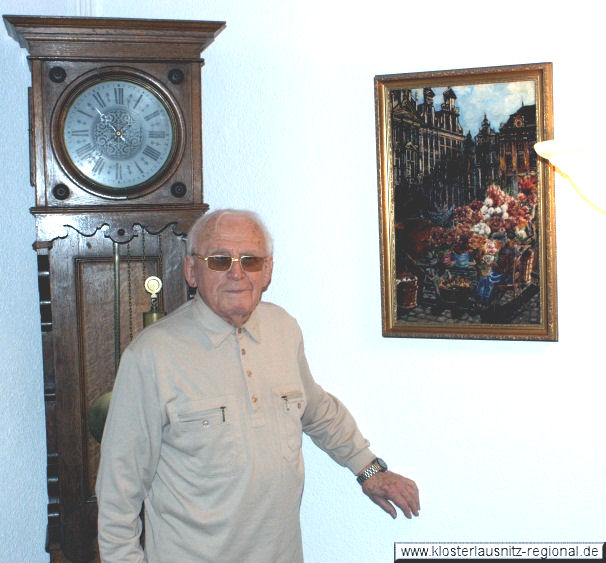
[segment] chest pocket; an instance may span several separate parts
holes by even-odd
[[[301,388],[297,386],[282,386],[272,388],[273,399],[277,414],[282,455],[288,462],[297,462],[301,454],[302,440],[302,426],[301,419],[304,413],[306,404],[304,394]]]
[[[185,401],[171,406],[169,413],[171,424],[172,446],[178,449],[183,455],[183,464],[202,476],[230,475],[239,471],[243,454],[239,443],[238,418],[230,396],[206,399]]]

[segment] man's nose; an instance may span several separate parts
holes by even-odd
[[[241,266],[241,262],[239,260],[237,261],[232,261],[232,264],[230,269],[227,274],[229,278],[235,279],[239,279],[243,277],[245,275],[243,270]]]

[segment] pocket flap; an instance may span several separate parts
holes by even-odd
[[[169,415],[173,422],[183,429],[190,427],[198,428],[199,427],[203,428],[220,424],[228,423],[230,414],[229,403],[228,397],[211,397],[213,398],[182,401],[172,406],[172,416]]]
[[[272,388],[272,392],[281,400],[285,411],[296,410],[304,411],[305,405],[305,396],[301,387],[296,385],[285,385]]]

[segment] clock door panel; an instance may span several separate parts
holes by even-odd
[[[88,413],[92,404],[104,394],[112,390],[115,373],[115,340],[117,333],[112,334],[115,319],[114,304],[115,276],[115,264],[113,258],[77,258],[76,263],[76,296],[81,338],[80,350],[81,368],[83,377],[81,383],[84,396],[84,423],[88,422]],[[145,259],[140,256],[122,257],[119,265],[120,299],[120,351],[123,351],[133,337],[143,328],[142,317],[143,312],[149,310],[150,302],[149,296],[142,288],[146,277],[153,274],[161,276],[162,272],[159,257]],[[96,477],[101,447],[89,429],[84,433],[87,445],[83,462],[86,486],[84,496],[87,501],[94,502]]]
[[[106,237],[107,230],[99,229],[89,236],[71,227],[66,228],[67,236],[39,245],[41,277],[49,283],[41,293],[41,307],[45,309],[46,325],[43,333],[54,343],[54,364],[46,381],[49,470],[49,497],[53,499],[60,490],[61,500],[60,510],[49,516],[49,549],[61,545],[64,555],[74,561],[90,561],[96,558],[96,499],[94,490],[100,450],[88,427],[88,411],[95,400],[112,389],[116,371],[115,338],[120,337],[120,353],[143,327],[143,313],[150,309],[150,296],[144,289],[145,278],[154,274],[162,279],[163,287],[159,297],[160,309],[170,312],[187,299],[187,287],[180,269],[185,246],[183,236],[174,233],[172,224],[157,234],[152,234],[135,224],[132,230],[134,236],[130,242],[118,244]],[[118,331],[115,322],[115,287],[119,287]],[[116,285],[116,249],[118,253],[119,286]]]

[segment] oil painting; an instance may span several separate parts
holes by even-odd
[[[551,63],[376,76],[375,83],[383,332],[385,336],[441,338],[472,338],[530,340],[557,340],[554,201],[552,170],[534,151],[534,143],[552,138]]]

